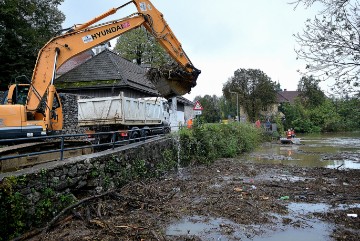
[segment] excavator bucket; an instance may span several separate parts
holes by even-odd
[[[171,65],[165,65],[158,68],[152,68],[147,72],[147,76],[154,85],[162,97],[168,99],[176,96],[180,96],[190,92],[192,88],[196,86],[196,81],[201,71],[193,67],[192,66],[192,71],[185,70],[185,69],[178,65],[173,64]]]

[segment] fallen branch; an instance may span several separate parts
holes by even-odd
[[[77,207],[86,202],[111,194],[115,192],[116,191],[112,190],[98,195],[96,195],[89,197],[83,199],[74,204],[69,206],[62,210],[59,214],[54,217],[42,231],[43,234],[47,232],[57,221],[58,219],[68,211],[76,207]]]
[[[11,241],[16,241],[27,240],[37,235],[43,231],[40,229],[36,229],[34,230],[33,230],[22,235],[21,236],[14,239]]]
[[[249,205],[253,207],[257,207],[256,206],[249,202],[250,201],[244,200],[242,201]]]
[[[119,226],[113,226],[116,228],[120,228],[131,229],[140,230],[147,229],[143,227],[139,227],[128,225],[121,225]]]
[[[287,186],[283,186],[279,184],[271,183],[270,184],[264,183],[265,186],[272,187],[287,188],[289,188]]]
[[[151,230],[151,233],[157,241],[162,241],[166,239],[163,237],[159,237],[159,235],[153,230]]]

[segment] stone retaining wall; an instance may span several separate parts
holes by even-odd
[[[120,187],[135,178],[144,178],[161,175],[161,173],[167,170],[176,168],[177,164],[176,159],[176,154],[174,142],[171,138],[165,137],[158,137],[147,141],[142,145],[138,146],[139,142],[112,150],[82,156],[60,161],[43,164],[19,171],[11,173],[6,173],[0,174],[0,214],[2,211],[7,214],[0,215],[0,233],[10,230],[19,232],[26,231],[26,228],[35,226],[48,221],[72,201],[76,201],[76,194],[81,190],[87,190],[89,195],[101,193],[107,190]],[[14,222],[21,223],[20,230],[12,230]],[[10,209],[16,202],[16,209]]]

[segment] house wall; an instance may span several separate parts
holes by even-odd
[[[180,127],[184,126],[185,124],[184,112],[180,111],[174,111],[176,112],[171,112],[170,117],[170,121],[171,131],[174,132],[178,131]]]
[[[179,111],[178,108],[179,107],[176,96],[169,101],[170,107],[170,123],[171,131],[174,132],[178,131],[179,127],[179,126],[183,125],[184,121],[184,116],[183,112]]]
[[[260,113],[262,116],[266,116],[270,117],[275,115],[279,113],[278,107],[279,105],[280,104],[276,103],[267,108],[266,110],[260,111]],[[240,106],[240,117],[242,122],[247,121],[247,115],[243,106]]]
[[[276,115],[278,112],[278,104],[276,104],[278,103],[274,104],[268,107],[266,111],[261,111],[260,114],[264,116],[269,117]]]
[[[184,106],[184,116],[185,122],[190,119],[193,119],[195,116],[193,108],[193,106],[189,106],[188,105]]]

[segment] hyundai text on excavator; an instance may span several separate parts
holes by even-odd
[[[62,130],[63,120],[62,105],[54,84],[57,69],[71,58],[83,52],[108,41],[130,30],[143,26],[150,32],[167,52],[177,63],[176,67],[163,72],[152,69],[148,76],[161,95],[166,98],[186,94],[196,85],[196,81],[201,71],[195,68],[187,56],[182,47],[163,17],[162,13],[157,10],[149,0],[133,0],[119,7],[111,9],[107,12],[83,24],[74,26],[65,32],[51,39],[39,52],[30,85],[11,85],[6,96],[4,105],[0,105],[0,139],[27,137],[46,135],[54,131]],[[131,3],[135,5],[138,12],[127,17],[95,25],[93,25]]]

